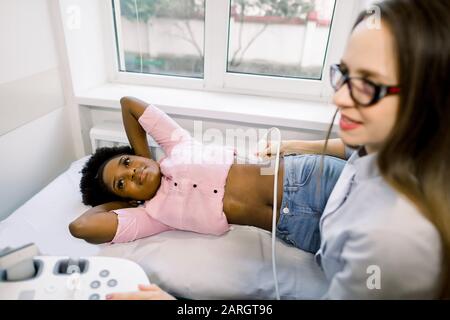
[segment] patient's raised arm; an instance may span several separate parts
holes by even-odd
[[[148,103],[133,97],[123,97],[120,101],[121,105],[122,115],[123,122],[128,139],[130,144],[133,148],[136,154],[136,155],[148,158],[151,158],[151,153],[148,144],[146,131],[142,127],[139,123],[138,120],[144,112],[148,105]]]
[[[74,237],[82,239],[90,243],[96,244],[105,243],[112,241],[116,233],[118,225],[118,221],[117,214],[111,210],[126,208],[130,207],[130,203],[127,202],[115,201],[96,206],[88,210],[70,224],[69,227],[70,232]]]

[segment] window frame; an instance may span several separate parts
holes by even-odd
[[[118,51],[121,47],[121,36],[120,23],[117,23],[117,34],[116,36],[115,19],[121,18],[119,0],[103,1],[104,22],[105,34],[105,51],[108,74],[108,81],[116,83],[198,90],[216,92],[245,94],[275,97],[299,99],[313,101],[327,102],[331,99],[333,92],[329,82],[329,68],[331,64],[339,62],[356,16],[363,6],[359,0],[336,0],[335,9],[324,63],[322,76],[320,80],[313,80],[297,78],[288,78],[227,72],[228,30],[230,0],[205,0],[204,69],[204,79],[165,75],[145,74],[119,71]],[[116,10],[112,11],[114,1]],[[350,12],[351,18],[347,17]]]

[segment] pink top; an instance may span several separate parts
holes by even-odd
[[[230,148],[219,146],[204,145],[196,141],[173,120],[155,106],[149,105],[138,121],[148,134],[152,136],[165,152],[166,157],[160,160],[160,166],[162,177],[160,187],[155,196],[141,207],[113,210],[118,216],[119,225],[112,243],[127,242],[169,230],[177,229],[207,234],[220,235],[229,230],[229,225],[223,210],[223,199],[227,174],[234,160],[234,150]]]

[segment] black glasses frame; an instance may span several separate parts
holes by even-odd
[[[331,85],[335,91],[338,91],[343,85],[347,84],[349,88],[350,95],[354,102],[363,107],[368,107],[373,105],[383,98],[389,95],[397,94],[401,92],[400,86],[389,86],[375,83],[367,79],[359,77],[351,77],[347,74],[341,71],[341,64],[334,64],[330,66],[330,79]],[[374,93],[372,99],[367,103],[363,103],[354,97],[351,82],[352,79],[357,79],[362,81],[366,84],[374,88]],[[338,72],[342,75],[343,79],[340,85],[336,86],[333,83],[333,77],[336,72]]]

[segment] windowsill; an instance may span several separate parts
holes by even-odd
[[[105,108],[120,109],[120,98],[124,96],[133,96],[156,105],[168,114],[179,116],[197,117],[218,120],[232,121],[282,127],[320,131],[327,131],[335,109],[332,105],[318,102],[311,102],[292,99],[275,98],[238,94],[167,88],[118,84],[109,83],[83,92],[75,96],[78,104]],[[337,129],[335,124],[333,131]]]

